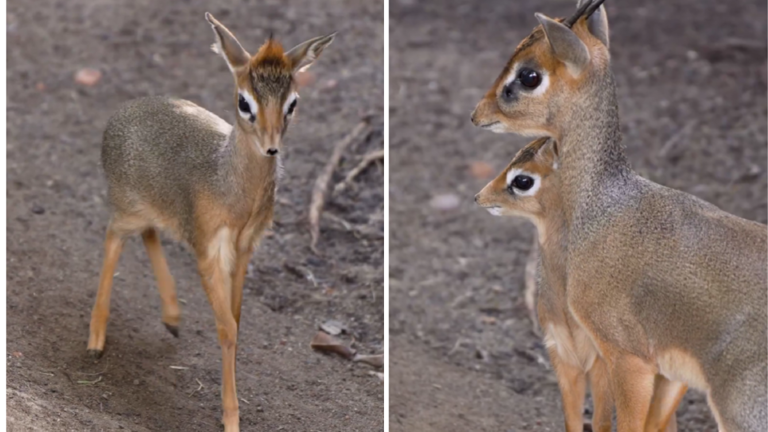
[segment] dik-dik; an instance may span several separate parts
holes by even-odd
[[[537,13],[540,25],[521,42],[501,74],[471,115],[474,125],[497,132],[556,138],[560,149],[559,171],[568,237],[565,258],[567,307],[578,323],[587,331],[608,367],[620,431],[642,431],[646,426],[656,373],[705,392],[721,432],[764,432],[768,426],[768,281],[766,276],[768,243],[767,226],[731,215],[693,196],[649,181],[632,172],[621,139],[615,83],[610,65],[608,20],[600,2],[581,5],[577,14],[567,20],[554,20]]]
[[[113,274],[126,237],[137,232],[141,234],[156,277],[162,302],[162,322],[177,337],[180,317],[174,283],[162,252],[157,230],[162,230],[190,245],[196,255],[199,275],[214,313],[222,355],[223,424],[227,432],[239,431],[239,415],[235,381],[235,362],[243,285],[248,262],[259,239],[272,222],[282,139],[299,102],[295,74],[309,67],[333,40],[334,34],[309,40],[286,52],[279,43],[271,38],[253,56],[244,49],[230,31],[210,15],[205,15],[215,34],[214,50],[224,58],[234,79],[233,101],[236,112],[233,126],[214,114],[188,101],[164,97],[141,98],[128,103],[109,119],[103,138],[102,161],[107,179],[111,217],[105,238],[105,257],[90,325],[89,352],[98,358],[103,353],[109,312],[109,303]]]
[[[567,249],[567,230],[558,169],[560,165],[557,144],[549,138],[540,138],[521,149],[503,172],[483,188],[475,197],[475,201],[495,216],[515,216],[527,218],[536,225],[540,265],[536,304],[538,320],[544,336],[550,359],[556,372],[563,402],[566,432],[579,432],[583,430],[582,416],[587,379],[594,404],[592,430],[600,432],[611,432],[613,403],[607,369],[588,333],[572,317],[568,309],[566,295],[566,279],[564,262]],[[655,431],[672,432],[677,430],[674,412],[686,389],[684,384],[670,382],[659,376],[659,384],[656,389],[652,411],[656,426]]]

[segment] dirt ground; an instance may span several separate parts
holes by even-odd
[[[518,43],[535,25],[534,11],[553,16],[569,16],[575,6],[575,0],[467,2],[463,0],[435,2],[392,0],[390,30],[391,72],[390,283],[390,423],[392,431],[562,431],[559,391],[540,339],[533,334],[522,297],[524,265],[532,240],[533,226],[522,220],[494,218],[473,203],[472,197],[488,181],[469,174],[470,162],[489,162],[498,173],[528,140],[511,135],[497,135],[472,127],[469,113],[497,76]],[[623,131],[631,162],[637,171],[656,182],[692,193],[736,215],[766,223],[766,5],[764,1],[660,0],[608,3],[614,71],[617,77]],[[716,431],[716,427],[701,395],[691,391],[678,410],[680,431]],[[455,209],[440,212],[429,205],[432,197],[452,193],[461,200]]]
[[[111,316],[104,358],[95,362],[86,355],[90,313],[96,291],[108,214],[105,202],[106,186],[100,166],[101,135],[109,115],[126,100],[152,94],[168,94],[194,101],[227,119],[233,119],[232,81],[224,61],[209,50],[214,36],[203,15],[208,10],[233,31],[247,49],[255,51],[271,32],[289,48],[309,38],[338,30],[338,37],[311,69],[316,81],[302,90],[298,115],[286,137],[285,174],[280,188],[274,229],[255,254],[246,284],[239,342],[237,382],[242,429],[269,431],[383,431],[383,384],[367,366],[311,351],[309,344],[320,322],[333,318],[347,325],[360,353],[378,353],[383,349],[383,170],[380,163],[367,169],[350,189],[331,199],[326,212],[367,229],[361,236],[328,218],[321,223],[320,256],[310,253],[306,216],[312,185],[335,144],[368,113],[376,114],[374,133],[350,148],[333,181],[337,181],[368,152],[381,148],[381,115],[383,111],[383,7],[382,1],[334,0],[325,2],[262,0],[256,4],[224,1],[11,0],[8,5],[7,220],[7,426],[10,431],[220,431],[220,352],[212,313],[198,279],[195,263],[187,247],[165,240],[164,249],[177,284],[182,310],[181,338],[174,340],[161,323],[159,297],[146,253],[138,238],[128,242],[121,258],[112,296]],[[73,75],[84,67],[97,68],[104,75],[94,87],[75,84]]]

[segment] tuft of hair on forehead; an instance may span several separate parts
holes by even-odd
[[[271,99],[280,100],[285,97],[293,81],[293,76],[291,64],[285,53],[281,44],[275,40],[270,36],[266,43],[262,45],[258,51],[252,58],[250,62],[250,78],[251,84],[256,95],[263,100]]]
[[[250,62],[250,66],[252,70],[260,70],[258,69],[273,70],[279,72],[291,73],[291,65],[285,54],[283,46],[270,35],[270,38],[261,46],[256,54],[252,58]]]

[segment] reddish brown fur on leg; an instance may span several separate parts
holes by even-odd
[[[550,359],[556,372],[559,386],[561,392],[565,422],[567,432],[583,432],[583,410],[586,385],[585,375],[579,367],[571,365],[561,360],[555,348],[549,348],[549,353]]]
[[[250,248],[245,252],[239,252],[237,257],[233,274],[232,291],[232,311],[238,327],[239,328],[241,309],[243,287],[247,271],[247,267],[252,253],[252,248]]]
[[[687,390],[687,386],[679,382],[673,382],[658,374],[655,379],[654,390],[654,395],[648,417],[645,430],[648,432],[676,432],[677,428],[675,412]]]
[[[142,238],[156,278],[162,303],[162,321],[174,336],[178,338],[178,328],[180,321],[180,313],[174,280],[170,272],[162,250],[160,240],[155,229],[151,228],[146,230],[142,233]]]
[[[597,358],[592,368],[588,373],[591,392],[594,407],[592,421],[592,428],[594,432],[611,432],[613,410],[614,404],[610,386],[609,373],[605,362],[601,359]]]
[[[239,407],[236,393],[235,376],[236,347],[238,330],[236,321],[232,312],[232,287],[231,268],[227,268],[231,261],[230,252],[233,248],[224,227],[215,235],[208,248],[203,254],[198,254],[198,264],[202,282],[215,316],[219,341],[222,351],[222,392],[223,420],[226,432],[234,432],[239,431]]]
[[[655,372],[645,361],[629,354],[613,352],[604,348],[602,351],[610,372],[610,376],[616,407],[618,432],[640,432],[644,431],[653,396]]]
[[[107,230],[104,246],[105,252],[104,260],[101,272],[98,290],[91,317],[88,350],[94,357],[100,357],[103,351],[105,343],[107,323],[109,318],[110,298],[114,273],[123,247],[123,238],[114,232],[110,226]]]

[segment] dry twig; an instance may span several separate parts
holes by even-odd
[[[326,199],[328,186],[334,171],[339,163],[345,149],[356,140],[359,136],[368,131],[370,120],[367,116],[348,134],[336,144],[330,158],[316,180],[313,188],[309,212],[309,218],[311,241],[310,246],[313,252],[317,253],[316,245],[319,238],[319,224],[320,218]]]
[[[364,156],[360,163],[348,173],[344,180],[338,183],[334,188],[333,194],[341,192],[347,188],[357,176],[361,173],[372,163],[379,160],[383,160],[384,156],[384,149],[374,151],[370,152]]]
[[[324,213],[323,217],[341,226],[346,231],[350,232],[358,238],[383,239],[383,232],[380,230],[368,225],[362,224],[354,224],[345,220],[342,218],[331,213]]]
[[[195,379],[199,385],[199,387],[191,392],[188,396],[192,396],[195,393],[199,391],[204,387],[202,383],[199,379],[195,378]]]

